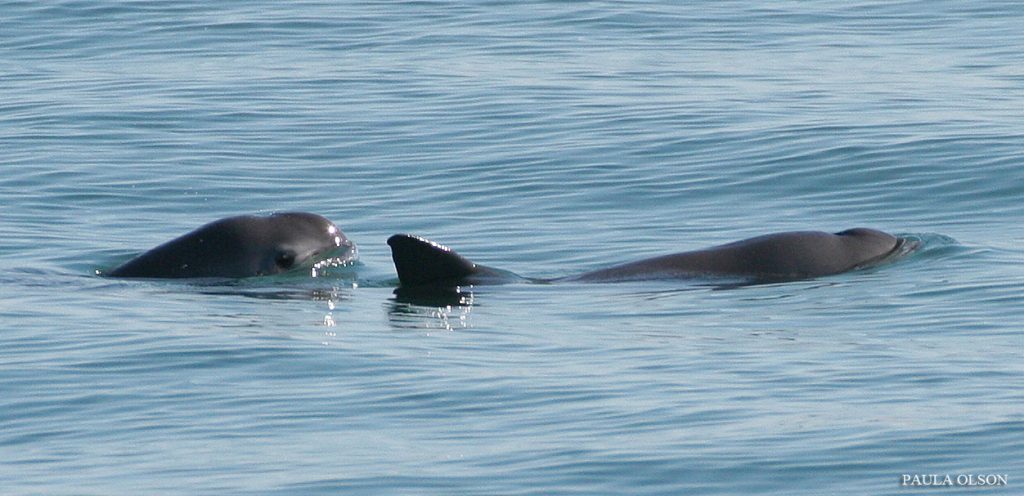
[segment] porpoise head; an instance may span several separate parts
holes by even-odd
[[[343,262],[352,261],[355,257],[355,246],[334,223],[320,215],[302,212],[276,213],[266,217],[256,217],[257,222],[261,221],[266,224],[265,253],[260,262],[260,266],[253,275],[265,275],[283,273],[330,255]]]
[[[317,214],[298,212],[285,212],[264,216],[244,215],[217,220],[150,250],[112,270],[109,275],[115,277],[178,278],[238,278],[277,274],[293,270],[313,261],[330,258],[345,264],[356,259],[356,247],[331,221]]]
[[[845,230],[834,234],[842,237],[850,243],[850,247],[856,255],[851,257],[860,259],[855,265],[859,267],[867,266],[887,257],[900,249],[904,241],[891,234],[873,229],[860,227]]]

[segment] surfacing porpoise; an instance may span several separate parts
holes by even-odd
[[[787,232],[764,235],[704,249],[650,258],[563,278],[543,280],[525,278],[507,271],[474,263],[447,247],[421,237],[405,234],[393,235],[388,241],[401,285],[406,286],[442,286],[498,284],[519,281],[546,282],[570,281],[593,282],[608,282],[665,279],[738,278],[758,282],[798,280],[837,274],[876,264],[898,251],[904,241],[888,233],[868,228],[855,228],[835,233],[812,231]]]
[[[284,212],[266,216],[244,215],[217,220],[145,252],[110,271],[107,276],[130,278],[241,278],[276,274],[290,271],[318,258],[332,256],[353,261],[357,253],[355,246],[334,223],[320,215],[302,212]]]

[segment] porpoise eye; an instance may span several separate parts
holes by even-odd
[[[277,254],[275,258],[275,262],[276,266],[283,270],[289,270],[295,266],[296,258],[296,253],[289,251],[282,251]]]

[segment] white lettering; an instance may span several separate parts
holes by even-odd
[[[965,487],[1008,486],[1008,474],[900,474],[900,486],[923,487],[949,487],[954,486]]]

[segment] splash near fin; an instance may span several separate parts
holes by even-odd
[[[418,236],[403,234],[396,234],[387,240],[401,284],[409,286],[457,284],[478,273],[479,269],[477,265],[447,247]]]

